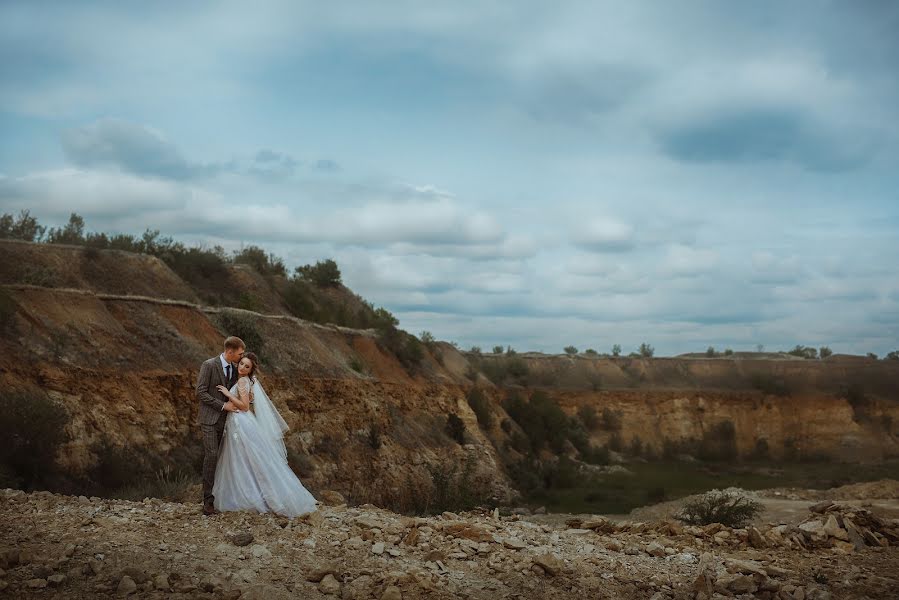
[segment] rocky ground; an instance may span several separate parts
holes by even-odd
[[[323,506],[313,515],[291,520],[271,515],[227,513],[207,518],[200,515],[199,505],[172,503],[151,499],[138,502],[0,490],[0,596],[23,598],[102,598],[107,597],[244,599],[339,598],[391,600],[417,598],[606,598],[647,599],[724,597],[786,599],[899,598],[899,522],[848,502],[824,500],[810,506],[800,523],[772,523],[736,530],[718,525],[687,528],[674,521],[618,522],[599,517],[570,518],[567,523],[549,524],[491,512],[441,515],[429,518],[406,517],[370,506]],[[331,502],[340,502],[334,493],[325,494]]]

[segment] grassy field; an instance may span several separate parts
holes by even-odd
[[[615,473],[591,478],[581,486],[537,492],[526,498],[526,504],[533,507],[545,506],[549,512],[575,513],[624,514],[635,508],[667,500],[671,500],[717,488],[738,487],[745,489],[761,489],[779,487],[792,487],[814,489],[825,489],[851,483],[889,478],[899,479],[899,460],[888,463],[865,465],[818,462],[792,463],[763,463],[723,464],[668,462],[634,463],[625,466],[634,474]]]

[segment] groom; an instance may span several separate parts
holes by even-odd
[[[203,475],[203,514],[208,516],[215,514],[213,488],[218,455],[228,414],[237,410],[236,406],[221,392],[217,389],[218,384],[230,389],[238,379],[237,364],[245,352],[245,344],[240,338],[231,336],[225,340],[223,353],[207,360],[201,365],[196,386],[196,394],[200,404],[198,419],[202,432],[204,448]]]

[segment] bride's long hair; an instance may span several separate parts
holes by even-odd
[[[252,365],[252,368],[250,372],[247,376],[250,379],[251,383],[255,383],[257,380],[257,376],[259,372],[259,360],[257,355],[253,352],[246,352],[242,358],[249,359]]]

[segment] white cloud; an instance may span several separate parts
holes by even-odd
[[[577,229],[573,234],[573,242],[581,248],[598,252],[620,252],[632,249],[635,245],[634,230],[630,225],[611,218],[598,218],[590,221]]]

